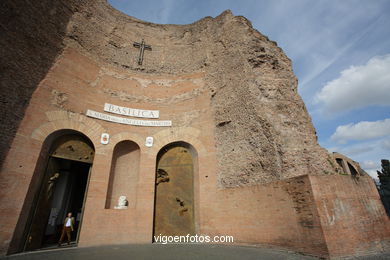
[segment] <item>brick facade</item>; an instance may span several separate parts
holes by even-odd
[[[177,57],[160,46],[155,50],[160,59],[146,58],[145,62],[152,64],[147,70],[139,67],[130,69],[123,57],[121,66],[106,57],[103,51],[99,60],[95,50],[80,39],[79,44],[66,42],[80,32],[70,25],[72,36],[64,41],[63,49],[50,56],[52,64],[34,80],[38,82],[26,97],[29,101],[24,113],[17,112],[21,120],[15,135],[9,134],[4,142],[10,142],[10,149],[1,149],[6,155],[0,175],[0,223],[0,254],[20,253],[27,224],[46,164],[52,143],[59,135],[68,131],[76,131],[90,140],[94,146],[95,154],[87,189],[82,225],[78,243],[80,247],[109,244],[152,243],[155,188],[156,159],[160,149],[177,141],[191,146],[194,164],[194,216],[196,233],[208,235],[233,235],[236,243],[278,246],[322,257],[361,255],[389,250],[390,224],[371,179],[366,176],[357,176],[330,174],[326,153],[315,141],[314,129],[299,97],[291,87],[296,83],[288,60],[275,45],[249,29],[252,38],[265,40],[267,51],[277,53],[280,62],[264,69],[260,77],[257,70],[264,62],[252,60],[254,75],[267,89],[251,84],[246,89],[241,79],[252,80],[248,75],[240,75],[232,57],[226,67],[234,66],[232,74],[219,71],[211,73],[206,67],[223,65],[224,58],[214,58],[213,66],[202,58],[204,53],[193,51],[193,60],[178,50]],[[120,193],[114,193],[110,184],[115,147],[123,141],[130,141],[133,147],[140,147],[135,156],[129,157],[132,163],[138,163],[139,168],[130,173],[134,182],[128,183],[128,210],[115,210],[111,205]],[[102,113],[105,103],[134,108],[160,111],[160,120],[172,120],[172,127],[145,127],[125,125],[91,118],[85,115],[88,108]],[[216,19],[217,29],[235,23],[237,32],[249,28],[245,20],[227,14]],[[100,143],[101,133],[108,133],[111,139],[107,145]],[[206,55],[226,58],[232,55],[215,51]],[[153,147],[144,146],[148,136],[154,137]],[[276,95],[291,95],[291,101],[283,101]],[[297,109],[276,112],[287,105]],[[207,19],[200,22],[199,27],[208,28]],[[257,91],[263,91],[260,95],[246,96]],[[98,13],[104,10],[116,13],[110,9],[97,9]],[[126,171],[118,170],[125,179]],[[225,75],[219,82],[218,73]],[[251,102],[262,105],[253,108]],[[229,80],[226,75],[238,78]],[[294,126],[298,119],[303,122]],[[10,114],[11,106],[5,111]],[[228,92],[236,88],[238,92]],[[123,160],[118,167],[123,167]]]

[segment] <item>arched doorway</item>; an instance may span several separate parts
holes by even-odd
[[[45,163],[46,168],[41,165],[37,165],[37,169],[41,169],[42,173],[36,173],[33,178],[39,178],[37,188],[32,195],[35,199],[31,207],[29,220],[25,230],[25,239],[23,251],[28,251],[57,245],[62,230],[63,222],[68,212],[72,212],[72,214],[75,219],[74,231],[72,233],[72,244],[76,244],[81,224],[86,192],[88,184],[90,172],[95,153],[93,144],[87,137],[78,132],[70,130],[64,130],[54,133],[48,137],[50,144],[45,141],[46,146],[40,155],[47,158],[38,163]]]
[[[183,142],[176,142],[165,146],[158,152],[157,159],[155,185],[155,200],[153,236],[166,235],[180,235],[195,234],[194,194],[194,170],[196,167],[196,151],[190,144]]]

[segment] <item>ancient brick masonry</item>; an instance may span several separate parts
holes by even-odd
[[[0,233],[0,253],[4,254],[24,251],[30,223],[44,178],[52,145],[57,138],[71,134],[87,140],[94,154],[85,201],[83,205],[83,217],[78,246],[94,246],[106,244],[151,243],[154,221],[156,174],[160,151],[180,143],[193,163],[188,169],[193,169],[191,203],[184,202],[185,194],[173,201],[172,205],[191,205],[186,212],[193,212],[191,226],[197,234],[220,235],[234,235],[236,243],[265,244],[283,247],[324,257],[366,254],[388,250],[390,236],[389,223],[372,182],[368,176],[339,176],[336,172],[337,163],[318,145],[314,127],[303,103],[297,92],[297,80],[292,71],[291,62],[277,45],[254,29],[248,20],[226,11],[216,18],[207,17],[189,25],[157,25],[124,15],[107,4],[105,0],[65,1],[5,1],[1,3],[1,29],[6,37],[0,37],[1,51],[2,124],[0,150],[5,158],[0,175]],[[160,120],[172,120],[172,127],[143,127],[119,124],[87,117],[86,110],[102,112],[105,103],[134,108],[160,111]],[[138,61],[139,49],[132,45],[143,40],[153,49],[145,52],[142,66]],[[115,210],[115,203],[122,194],[129,200],[126,210]],[[110,135],[109,144],[103,144],[100,139],[103,132]],[[154,145],[146,147],[145,139],[154,137]],[[172,175],[171,186],[175,183]]]
[[[55,59],[61,52],[64,46],[62,43],[68,22],[76,11],[79,9],[83,2],[74,0],[58,1],[44,0],[35,2],[20,0],[5,0],[0,2],[0,87],[1,91],[0,96],[0,109],[1,113],[0,118],[0,167],[2,163],[23,116],[32,94],[40,82],[45,76],[52,65]]]
[[[1,151],[4,152],[12,139],[32,93],[64,46],[76,47],[94,58],[131,71],[141,71],[145,73],[158,73],[177,74],[201,71],[206,73],[206,88],[211,94],[211,100],[216,126],[216,137],[219,165],[219,181],[221,186],[226,187],[266,182],[309,173],[317,173],[332,172],[332,168],[327,161],[327,154],[316,142],[315,131],[301,99],[296,92],[297,81],[291,70],[290,61],[276,44],[251,27],[250,22],[243,17],[235,17],[228,11],[215,19],[207,17],[193,24],[184,26],[150,24],[124,15],[108,6],[104,1],[91,1],[86,4],[78,1],[42,2],[38,5],[19,1],[4,1],[2,5],[2,29],[8,37],[1,37],[3,67],[2,80],[2,123]],[[136,63],[138,52],[133,51],[131,39],[136,39],[142,36],[153,45],[153,53],[146,53],[145,60],[147,66],[141,67]],[[66,95],[54,92],[59,103],[64,102]]]
[[[172,25],[158,25],[145,22],[124,15],[104,4],[96,3],[81,13],[77,13],[68,26],[67,45],[80,47],[92,57],[131,71],[141,71],[145,73],[162,73],[171,74],[205,72],[205,88],[210,93],[211,103],[216,128],[215,135],[219,166],[218,173],[220,187],[230,187],[267,182],[305,174],[324,174],[334,172],[326,151],[318,145],[314,129],[304,104],[297,92],[297,80],[292,71],[291,62],[277,45],[254,29],[249,21],[243,17],[236,17],[228,10],[215,19],[208,17],[189,25],[180,26]],[[145,55],[145,66],[141,67],[136,63],[138,52],[133,50],[131,39],[145,38],[148,44],[152,45],[153,51]],[[200,93],[191,93],[192,97]]]

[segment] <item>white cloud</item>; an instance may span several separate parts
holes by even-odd
[[[345,143],[350,140],[364,140],[376,138],[385,136],[390,135],[390,118],[371,122],[366,121],[362,121],[358,123],[354,124],[353,123],[345,125],[338,126],[335,132],[331,137],[331,140],[335,141],[339,143]]]
[[[327,147],[323,146],[325,145],[319,144],[322,146],[326,148],[329,153],[338,152],[342,149],[341,148],[337,146]]]
[[[359,145],[354,146],[343,149],[343,151],[350,156],[358,155],[366,153],[371,151],[376,147],[369,145],[363,145],[359,144]]]
[[[384,140],[382,144],[382,148],[385,150],[390,150],[390,139],[386,140]]]
[[[322,105],[325,112],[332,113],[337,113],[347,111],[372,105],[390,105],[390,54],[383,56],[372,57],[364,66],[353,66],[341,72],[341,76],[338,78],[329,82],[316,94],[314,99],[315,103]]]
[[[360,165],[363,169],[368,170],[375,170],[375,171],[381,167],[381,165],[380,161],[376,161],[368,160],[367,161],[363,161]]]
[[[368,170],[364,170],[374,179],[378,179],[377,173],[375,169],[372,169]]]

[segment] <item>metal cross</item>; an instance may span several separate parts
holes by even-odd
[[[140,51],[138,60],[138,64],[141,65],[142,65],[144,53],[145,48],[147,50],[152,50],[151,46],[150,45],[146,45],[144,41],[144,40],[143,38],[141,43],[135,42],[133,44],[134,47],[139,48],[140,48]]]

